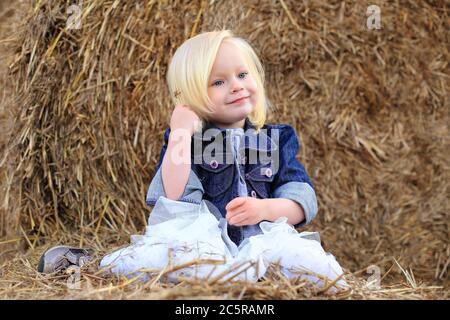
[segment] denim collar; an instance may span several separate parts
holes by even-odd
[[[253,150],[258,151],[263,151],[265,152],[270,151],[274,151],[278,149],[278,144],[274,140],[266,133],[268,129],[261,129],[257,135],[255,127],[248,117],[246,117],[243,130],[244,130],[244,148]],[[224,143],[226,144],[230,137],[230,131],[224,128],[220,128],[211,122],[205,121],[203,128],[201,132],[197,132],[193,135],[193,139],[209,142],[210,141],[221,141],[215,138],[221,133]],[[205,131],[209,129],[213,131],[208,131],[209,135],[204,135]],[[279,137],[278,132],[275,132]],[[272,136],[274,133],[272,129]]]

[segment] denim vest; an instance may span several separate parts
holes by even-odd
[[[293,227],[299,227],[310,223],[317,213],[317,202],[313,185],[304,167],[296,158],[299,147],[297,136],[294,129],[290,125],[278,124],[265,124],[257,134],[250,120],[246,118],[243,130],[237,129],[222,129],[209,122],[205,122],[202,131],[194,134],[191,139],[191,171],[184,192],[178,201],[196,203],[200,204],[203,199],[210,210],[218,219],[226,215],[225,206],[236,197],[249,196],[260,199],[271,198],[284,198],[293,200],[301,206],[305,214],[305,219]],[[147,205],[154,205],[160,196],[165,196],[160,169],[169,139],[170,127],[164,133],[164,143],[156,169],[155,176],[150,184],[146,199]],[[238,226],[228,225],[227,232],[232,241],[238,246],[245,238],[261,233],[260,225]]]

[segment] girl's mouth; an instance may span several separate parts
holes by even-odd
[[[240,105],[244,103],[249,97],[242,97],[242,98],[235,100],[227,104],[235,104]]]

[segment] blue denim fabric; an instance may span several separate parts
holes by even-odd
[[[293,226],[297,228],[310,223],[317,214],[317,201],[313,185],[304,167],[296,158],[299,148],[298,138],[293,127],[282,124],[265,124],[258,134],[250,120],[246,118],[243,130],[244,136],[239,134],[240,130],[221,129],[206,121],[203,130],[193,135],[191,141],[191,170],[188,182],[179,201],[198,203],[207,199],[216,215],[226,216],[225,206],[234,198],[245,195],[257,198],[284,198],[293,200],[303,207],[305,215],[305,220]],[[154,205],[160,196],[165,196],[161,175],[160,168],[169,141],[170,127],[164,133],[164,142],[156,169],[156,173],[149,187],[146,199],[147,205]],[[261,232],[259,225],[242,227],[229,225],[228,233],[232,241],[238,245],[246,238]],[[213,158],[204,156],[206,150],[208,155],[213,150]],[[235,140],[235,136],[243,138]]]

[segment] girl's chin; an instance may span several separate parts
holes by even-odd
[[[253,106],[250,101],[246,101],[245,103],[233,105],[228,105],[227,104],[226,109],[230,111],[237,110],[248,110],[250,113],[253,109]]]
[[[230,111],[230,113],[228,113],[234,117],[242,119],[246,117],[251,114],[252,110],[253,110],[252,106],[243,106],[238,109]]]
[[[253,109],[253,105],[250,103],[246,103],[246,104],[235,106],[231,106],[229,105],[225,107],[221,108],[220,113],[217,109],[216,112],[216,116],[227,119],[227,121],[238,121],[243,119],[250,115]]]

